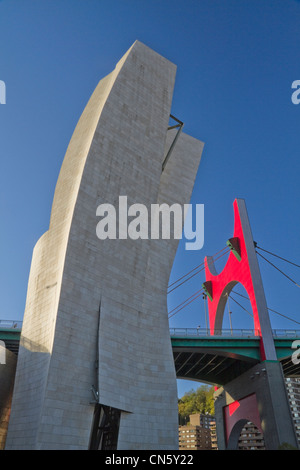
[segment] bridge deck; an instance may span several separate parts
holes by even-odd
[[[250,369],[254,365],[260,361],[259,348],[259,337],[254,334],[252,330],[223,331],[223,335],[211,336],[202,330],[192,329],[170,329],[174,360],[177,378],[193,380],[219,385],[223,385]],[[287,377],[300,377],[300,364],[295,364],[292,360],[292,355],[295,350],[293,346],[294,341],[300,339],[300,330],[274,330],[274,339],[277,356],[282,365],[284,375]]]
[[[170,329],[172,347],[177,378],[193,380],[219,385],[224,385],[247,370],[260,361],[259,348],[259,338],[253,330],[223,330],[222,335],[210,336],[207,330],[179,328],[181,329]],[[300,364],[296,364],[292,360],[292,354],[297,350],[293,346],[294,341],[300,341],[300,330],[273,330],[277,358],[282,364],[283,372],[286,377],[300,377]],[[18,354],[21,331],[20,324],[14,323],[5,325],[0,323],[0,340],[4,341],[8,350]]]

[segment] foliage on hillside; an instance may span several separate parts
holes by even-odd
[[[190,414],[199,413],[206,413],[214,415],[214,402],[213,398],[214,388],[206,385],[203,385],[195,390],[193,389],[181,397],[178,401],[179,423],[180,425],[184,425],[188,423]]]

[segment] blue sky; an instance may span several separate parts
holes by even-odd
[[[176,279],[204,261],[204,256],[214,254],[224,247],[233,230],[233,201],[236,197],[245,198],[254,238],[260,246],[300,265],[299,230],[300,174],[299,143],[300,106],[291,103],[292,82],[300,79],[300,2],[295,0],[63,0],[1,0],[0,5],[0,79],[6,83],[6,105],[0,105],[0,145],[1,275],[0,319],[22,320],[23,316],[32,251],[39,237],[47,230],[55,185],[68,143],[82,111],[99,80],[109,72],[137,38],[178,66],[172,109],[172,113],[185,123],[184,131],[205,142],[204,150],[191,202],[205,204],[205,240],[203,250],[186,252],[180,243],[170,280]],[[259,259],[268,307],[299,321],[299,288],[264,261]],[[203,301],[201,297],[169,320],[172,327],[188,327],[205,326]],[[175,291],[168,298],[170,310],[199,289],[205,277],[201,273]],[[238,305],[231,303],[233,328],[252,328],[252,319]],[[265,255],[293,279],[300,284],[300,269]],[[298,328],[296,324],[270,311],[272,328]],[[226,255],[216,265],[221,270],[226,261]],[[247,301],[241,297],[240,301],[248,309]]]

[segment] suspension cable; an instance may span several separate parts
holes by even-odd
[[[168,318],[170,318],[177,314],[180,311],[186,307],[195,300],[201,295],[205,294],[204,290],[200,288],[200,290],[196,292],[189,297],[174,308],[169,312],[168,313]],[[170,293],[193,277],[197,274],[205,269],[204,262],[180,278],[178,279],[169,286],[170,287],[197,269],[198,267],[203,266],[200,270],[193,274],[187,279],[183,281],[178,285],[172,289],[167,293]],[[230,252],[230,249],[226,246],[218,252],[213,255],[212,258],[221,253],[225,250],[228,249],[225,252],[213,260],[207,263],[209,265],[229,252]]]
[[[204,291],[203,291],[199,293],[194,299],[190,300],[187,304],[183,306],[178,310],[168,317],[169,318],[173,317],[175,315],[184,308],[186,307],[195,300],[201,295],[202,295]]]
[[[280,272],[287,278],[292,282],[298,287],[300,288],[300,285],[295,282],[295,281],[282,271],[276,266],[262,255],[256,251],[256,253],[271,265]]]
[[[297,321],[291,318],[276,311],[270,308],[267,309],[270,310],[270,311],[275,313],[285,318],[286,318],[291,321],[295,323],[300,324],[300,322]]]
[[[246,309],[238,302],[230,295],[229,296],[230,298],[245,311],[252,317],[253,317],[253,314],[251,313]]]
[[[250,299],[246,296],[236,292],[232,290],[231,293],[233,293],[242,297],[250,301]]]
[[[200,267],[204,265],[204,262],[203,262],[197,266],[187,273],[169,285],[168,288],[172,287],[175,284],[181,280],[185,277],[187,276]],[[223,249],[213,255],[213,257],[217,256],[217,255],[229,247],[225,246]]]
[[[175,315],[203,294],[204,294],[204,290],[200,289],[178,305],[169,312],[169,318]],[[169,288],[176,284],[192,273],[197,269],[203,266],[203,267],[168,292],[168,294],[170,293],[195,276],[205,269],[204,262],[203,262],[184,275],[179,278],[168,286]],[[256,253],[282,274],[300,289],[300,285],[266,258],[260,253],[256,251]],[[255,244],[256,248],[272,255],[297,267],[300,267],[299,265],[271,252],[264,249],[260,247]],[[268,307],[267,307],[269,311],[277,314],[295,323],[300,324],[299,322],[291,318]],[[248,314],[253,317],[253,315],[238,302],[234,298],[230,296],[233,301]],[[210,262],[208,262],[208,265],[219,259],[230,251],[230,249]],[[221,250],[213,255],[212,258],[213,258],[228,248],[227,246]],[[249,300],[249,298],[239,293],[233,291],[231,292],[242,297]]]
[[[199,293],[203,293],[203,289],[200,289],[200,290],[196,292],[186,299],[181,303],[174,308],[169,312],[168,313],[170,314],[179,307],[186,303],[189,300],[197,294]]]
[[[169,291],[168,290],[168,294],[172,292],[186,282],[205,269],[205,266],[203,266],[200,270],[191,275],[190,277],[186,279]],[[230,249],[229,249],[226,251],[221,255],[210,262],[208,262],[208,266],[214,262],[215,261],[219,259],[230,251]],[[185,277],[184,275],[183,277]]]
[[[281,316],[295,323],[300,324],[300,322],[297,321],[292,318],[277,311],[268,307],[267,308],[268,310]],[[241,294],[234,291],[230,292],[233,293],[242,297],[250,301],[250,299],[246,296]],[[233,298],[232,300],[234,300]],[[251,316],[251,313],[250,314]]]
[[[257,248],[267,253],[271,254],[271,255],[283,260],[295,266],[300,268],[300,265],[299,265],[284,258],[271,252],[264,249],[256,245],[256,249]]]

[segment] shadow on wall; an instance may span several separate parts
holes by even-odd
[[[10,351],[6,349],[5,354],[5,362],[0,364],[0,450],[4,449],[6,439],[9,420],[12,398],[15,376],[17,361],[17,356]]]
[[[5,351],[5,359],[4,363],[0,364],[0,450],[4,450],[7,438],[8,429],[13,396],[16,372],[18,360],[18,356],[14,353],[7,349]],[[21,335],[19,350],[26,349],[26,358],[30,353],[31,357],[30,362],[32,365],[32,372],[42,366],[46,367],[51,356],[50,351],[43,346]],[[19,359],[19,366],[22,370],[22,364]]]

